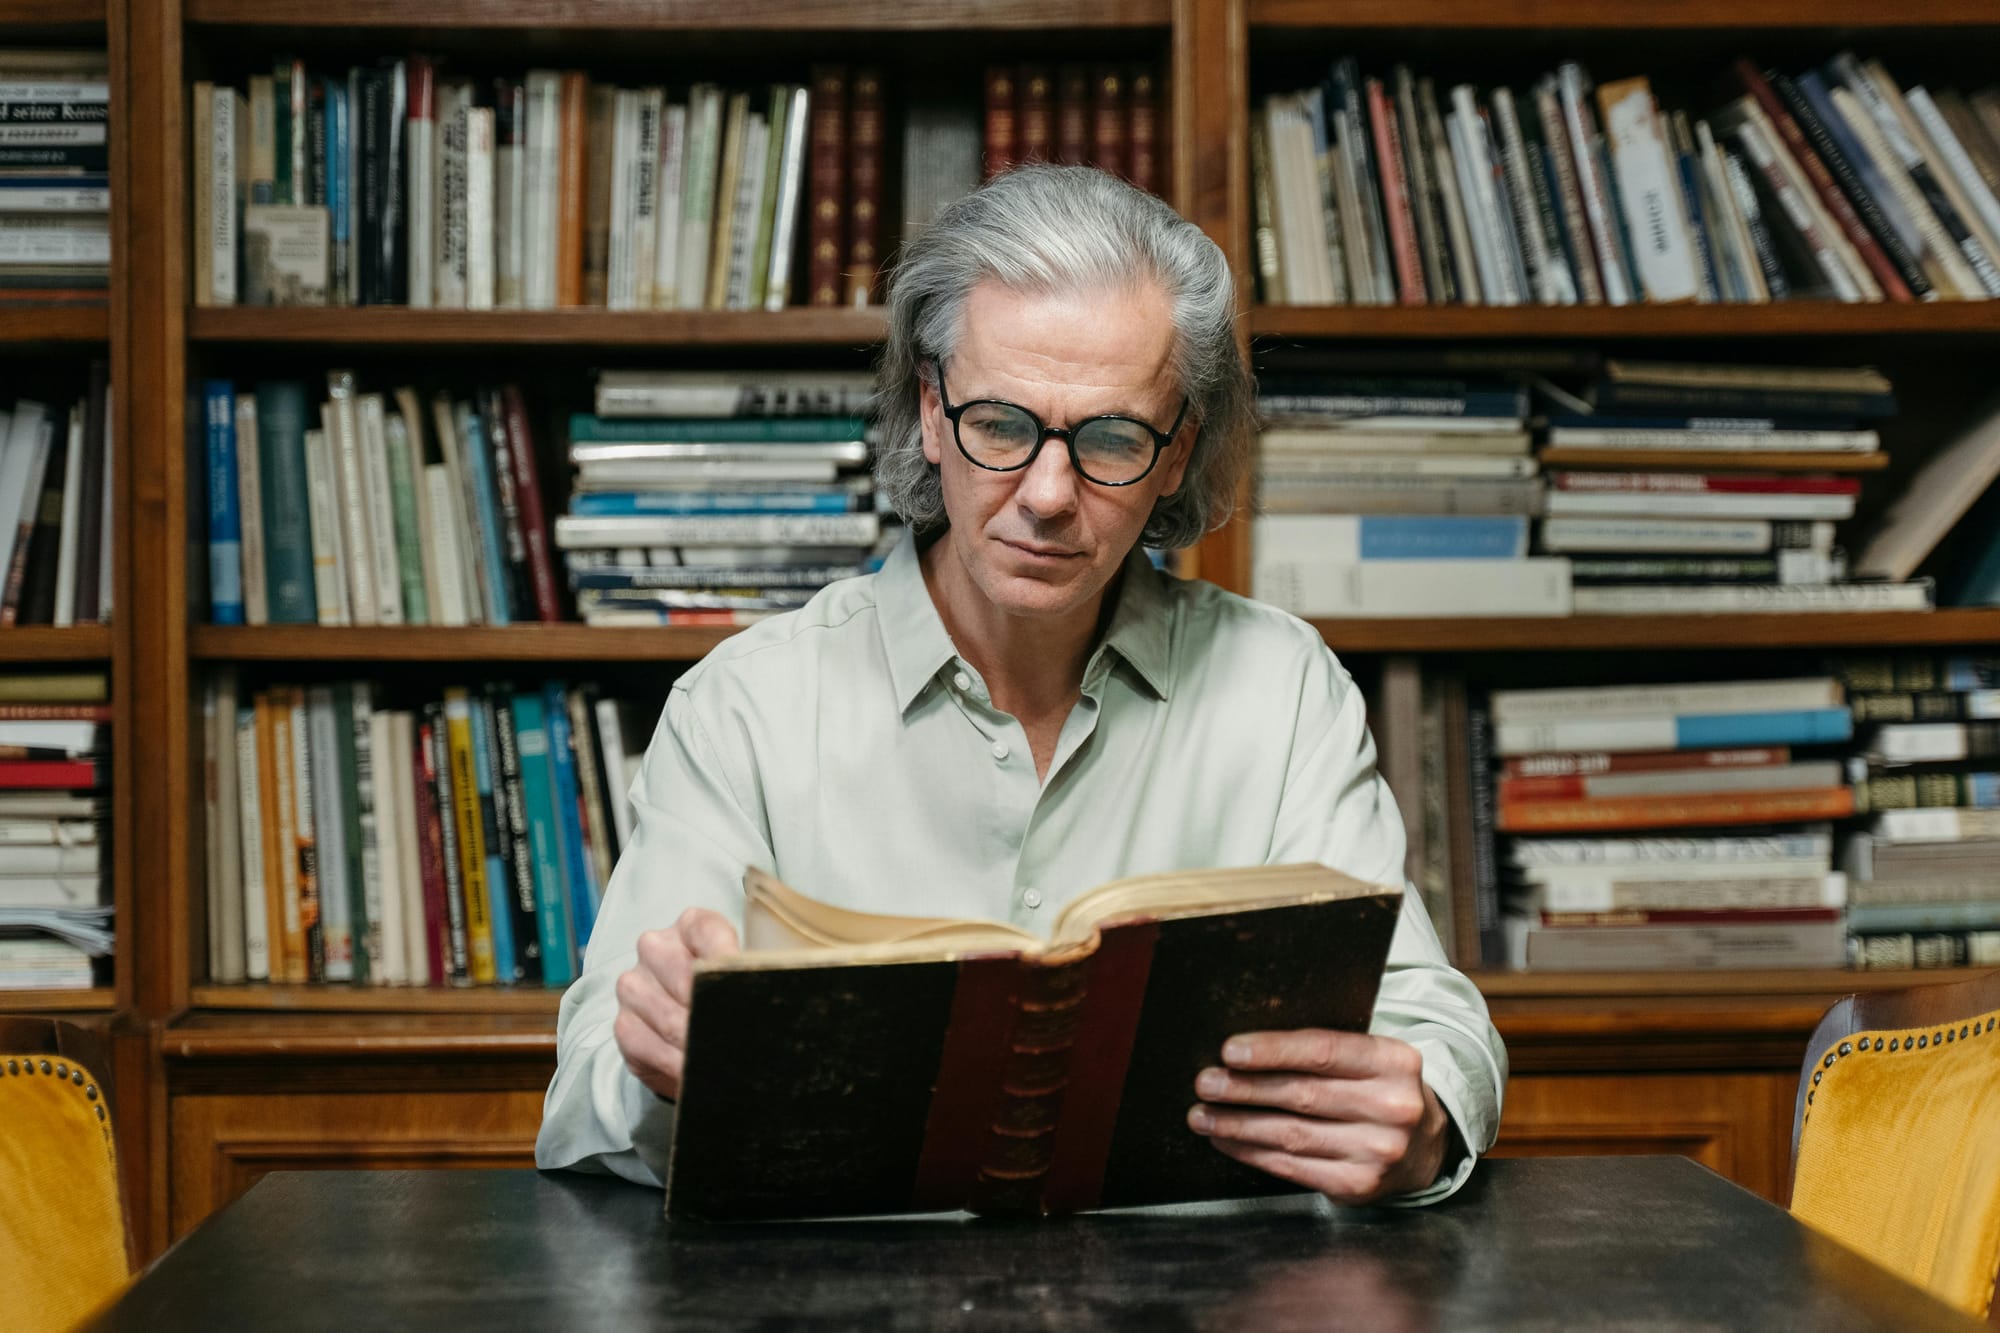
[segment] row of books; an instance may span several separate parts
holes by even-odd
[[[84,398],[64,408],[36,398],[19,398],[0,412],[0,625],[73,625],[109,622],[112,608],[112,472],[108,448],[109,404],[106,365],[92,363]]]
[[[1881,464],[1879,423],[1896,410],[1891,383],[1873,368],[1729,366],[1609,360],[1597,364],[1588,382],[1568,388],[1538,374],[1524,380],[1280,374],[1261,379],[1254,593],[1304,616],[1635,614],[1930,609],[1936,590],[1916,573],[2000,471],[2000,407],[1989,407],[1930,456],[1849,555],[1838,537],[1858,508],[1861,469]],[[1952,597],[1968,604],[1988,594],[1960,579]]]
[[[1143,190],[1159,193],[1163,176],[1158,73],[1152,66],[1063,64],[1055,67],[1033,65],[988,67],[985,76],[984,169],[987,178],[1019,165],[1036,162],[1091,165],[1124,178]]]
[[[316,417],[309,415],[309,389],[301,380],[266,381],[240,392],[230,380],[212,379],[202,385],[202,411],[189,415],[205,432],[210,613],[216,624],[425,625],[505,625],[518,620],[558,621],[563,615],[548,538],[533,428],[522,395],[514,385],[424,396],[407,385],[389,394],[361,390],[352,371],[330,371]]]
[[[16,674],[0,675],[0,989],[82,989],[104,981],[114,945],[114,909],[108,876],[111,865],[105,816],[109,793],[110,706],[107,701],[107,678],[100,673]]]
[[[1971,96],[1898,83],[1881,63],[1845,54],[1794,76],[1740,59],[1731,70],[1737,96],[1705,119],[1662,109],[1644,75],[1596,85],[1579,63],[1565,63],[1519,98],[1509,88],[1437,87],[1398,65],[1389,80],[1362,76],[1352,58],[1337,61],[1321,87],[1267,97],[1252,129],[1251,158],[1257,261],[1263,299],[1273,304],[1625,304],[1639,302],[1762,302],[1809,298],[1852,302],[1993,298],[2000,285],[2000,89]]]
[[[827,583],[877,567],[884,542],[893,540],[875,509],[868,438],[869,377],[858,373],[720,376],[703,372],[609,372],[599,375],[594,413],[577,413],[569,420],[569,456],[575,472],[568,512],[556,521],[555,544],[563,552],[580,617],[588,624],[743,624],[801,606]]]
[[[593,688],[551,681],[535,687],[446,688],[440,697],[391,708],[379,686],[367,681],[247,690],[226,670],[204,685],[210,975],[217,981],[328,982],[379,985],[566,985],[576,974],[614,861],[633,831],[627,791],[639,756],[618,704]]]
[[[108,56],[103,50],[0,48],[0,187],[0,300],[40,302],[104,301],[110,264],[109,108]]]
[[[1410,833],[1408,870],[1456,962],[1556,971],[1986,965],[2000,962],[2000,778],[1997,774],[2000,663],[1985,657],[1834,660],[1822,676],[1485,691],[1449,671],[1426,670],[1414,658],[1388,661],[1375,699],[1383,767]]]
[[[296,59],[249,79],[246,91],[205,81],[194,85],[195,288],[197,305],[402,305],[444,308],[781,309],[801,294],[808,305],[870,304],[882,243],[882,86],[876,70],[815,66],[808,84],[779,83],[751,92],[695,82],[678,101],[657,85],[629,89],[590,80],[582,70],[538,70],[484,81],[451,77],[442,65],[420,55],[319,77]]]

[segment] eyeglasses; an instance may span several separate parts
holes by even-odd
[[[977,467],[998,472],[1018,471],[1031,465],[1050,436],[1064,441],[1077,474],[1101,486],[1127,486],[1142,480],[1154,467],[1161,452],[1173,442],[1191,402],[1185,397],[1172,426],[1163,434],[1137,418],[1114,414],[1092,416],[1067,429],[1046,426],[1030,409],[1004,400],[978,399],[952,406],[949,402],[941,361],[934,359],[943,413],[952,424],[960,453]]]

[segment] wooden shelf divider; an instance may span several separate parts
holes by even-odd
[[[2000,300],[1911,303],[1774,302],[1770,304],[1585,306],[1254,306],[1249,319],[1251,336],[1266,339],[1625,339],[1810,337],[1945,334],[2000,336]]]
[[[115,990],[111,987],[93,987],[85,989],[0,989],[0,1014],[31,1013],[105,1013],[114,1009],[116,1002]]]
[[[192,656],[207,660],[370,662],[417,661],[444,662],[494,662],[685,661],[697,659],[737,631],[729,627],[597,628],[578,623],[525,623],[501,627],[319,627],[315,626],[195,627],[190,634]]]
[[[348,984],[270,985],[254,983],[241,985],[204,984],[192,987],[190,1001],[194,1008],[221,1011],[267,1012],[271,1011],[483,1015],[512,1014],[556,1014],[562,991],[536,987],[466,987],[353,986]]]
[[[79,303],[41,305],[0,304],[0,344],[67,344],[108,342],[110,330],[110,313],[107,305]]]
[[[845,30],[914,31],[1165,28],[1172,19],[1172,0],[1094,0],[1088,7],[1057,0],[936,0],[925,3],[900,3],[896,0],[821,0],[807,5],[781,0],[495,0],[436,0],[414,7],[401,0],[187,0],[184,13],[191,23],[236,26],[639,31],[706,30]]]
[[[198,307],[189,313],[190,338],[197,343],[275,343],[410,347],[473,346],[686,348],[691,347],[801,347],[822,350],[870,348],[886,335],[886,315],[881,307],[855,308],[790,307],[782,311],[616,311],[599,308],[476,311],[370,307]]]
[[[107,0],[0,0],[0,26],[13,27],[74,28],[105,25],[107,18]]]
[[[1972,27],[2000,25],[2000,13],[1982,0],[1912,0],[1905,4],[1885,5],[1863,0],[1648,0],[1644,3],[1606,3],[1602,0],[1340,0],[1248,0],[1248,20],[1252,28],[1543,30],[1632,31],[1668,29],[1885,29],[1919,27]]]
[[[104,624],[71,627],[17,626],[0,629],[0,663],[49,662],[67,662],[84,663],[110,659],[113,654],[113,630]]]

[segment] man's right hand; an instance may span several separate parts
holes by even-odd
[[[722,915],[707,909],[688,908],[670,928],[642,932],[637,941],[637,964],[618,978],[615,990],[619,1005],[613,1033],[626,1065],[642,1085],[670,1101],[679,1097],[685,1053],[695,959],[735,955],[741,948],[735,927]]]

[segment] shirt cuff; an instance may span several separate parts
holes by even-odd
[[[1419,1190],[1383,1202],[1387,1207],[1420,1207],[1445,1199],[1462,1187],[1470,1177],[1480,1155],[1480,1145],[1491,1142],[1491,1127],[1474,1121],[1468,1111],[1476,1102],[1447,1050],[1433,1042],[1417,1042],[1424,1061],[1423,1080],[1437,1097],[1464,1148],[1463,1154],[1454,1162],[1449,1162],[1436,1181]]]
[[[676,1113],[675,1104],[660,1097],[646,1087],[627,1069],[621,1069],[624,1082],[625,1121],[629,1131],[633,1152],[651,1174],[650,1184],[664,1185],[673,1136]]]

